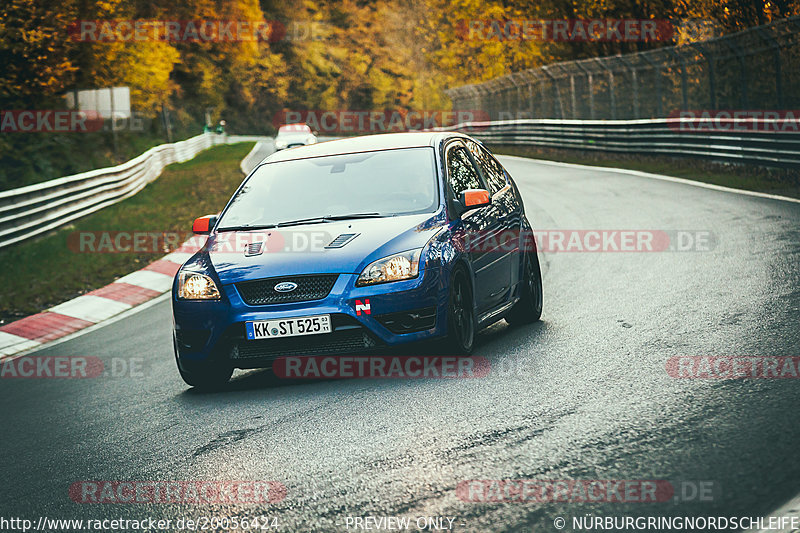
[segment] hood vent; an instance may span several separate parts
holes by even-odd
[[[247,245],[244,251],[244,255],[247,257],[259,255],[263,252],[263,242],[254,242],[256,243],[251,243]]]
[[[360,234],[357,233],[343,233],[338,236],[324,248],[341,248],[352,240]]]

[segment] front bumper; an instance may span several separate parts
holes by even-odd
[[[416,279],[355,288],[356,274],[339,274],[329,294],[322,299],[299,302],[261,305],[247,305],[234,284],[222,285],[222,299],[215,301],[186,301],[177,299],[174,286],[172,296],[176,354],[184,362],[213,360],[230,364],[238,368],[255,368],[269,366],[276,357],[345,354],[436,338],[446,334],[446,314],[447,288],[443,282],[440,268],[427,268]],[[331,314],[333,332],[325,334],[247,341],[244,324],[248,321],[319,315]],[[361,309],[356,309],[356,299],[361,305]],[[368,303],[368,311],[362,307]]]

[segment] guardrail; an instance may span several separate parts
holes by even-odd
[[[505,121],[469,122],[441,129],[447,131],[463,131],[487,144],[504,144],[538,146],[549,148],[628,153],[655,154],[664,156],[701,158],[729,163],[752,164],[767,167],[800,167],[800,120],[728,119],[714,120],[712,127],[695,119],[591,120],[523,119]]]
[[[158,177],[167,165],[190,160],[201,151],[216,145],[270,139],[262,136],[232,136],[206,133],[183,141],[154,147],[134,159],[117,166],[94,170],[16,189],[0,192],[0,248],[52,230],[120,201],[135,194]]]

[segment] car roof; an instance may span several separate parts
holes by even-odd
[[[279,127],[279,132],[291,131],[300,132],[308,132],[312,130],[307,124],[303,123],[293,123],[291,124],[285,124]]]
[[[425,147],[436,147],[443,139],[455,136],[464,137],[460,134],[451,132],[404,132],[351,137],[322,142],[315,144],[297,147],[277,152],[266,158],[263,162],[267,163],[297,159],[362,152],[402,148]]]

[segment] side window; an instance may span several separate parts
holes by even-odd
[[[500,165],[485,149],[474,142],[468,141],[467,143],[474,158],[482,170],[488,185],[490,193],[493,195],[506,186],[506,180],[504,170]]]
[[[447,156],[447,165],[450,185],[456,197],[464,190],[482,188],[478,175],[470,160],[466,150],[463,146],[456,146],[448,151]]]

